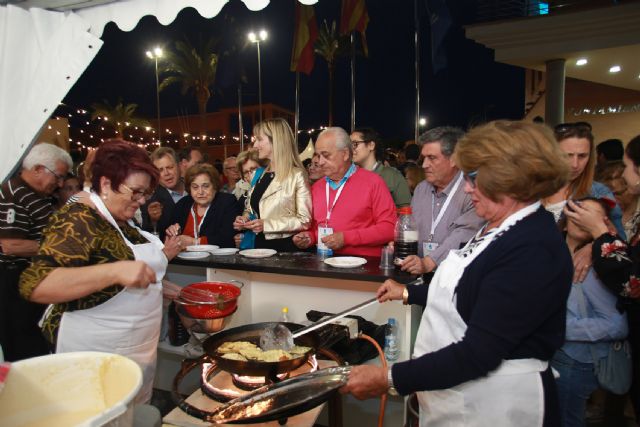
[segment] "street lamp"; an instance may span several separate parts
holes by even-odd
[[[258,69],[259,91],[258,89],[259,107],[259,117],[260,123],[262,120],[262,95],[261,72],[261,63],[260,46],[260,42],[266,40],[268,35],[266,30],[262,29],[257,34],[252,31],[248,33],[248,39],[251,43],[255,43],[257,47]]]
[[[152,50],[146,51],[147,58],[154,59],[155,63],[156,92],[157,112],[157,119],[158,141],[161,146],[161,137],[162,135],[160,119],[160,109],[159,86],[158,61],[159,58],[162,58],[163,52],[160,47],[156,47]]]
[[[426,126],[428,122],[427,118],[423,117],[422,116],[419,120],[419,125],[420,127],[424,127]]]

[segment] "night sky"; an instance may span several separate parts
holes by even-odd
[[[251,13],[240,0],[231,0],[216,17],[206,20],[191,8],[183,9],[174,22],[165,28],[149,15],[142,19],[132,32],[123,32],[113,23],[108,24],[103,35],[104,46],[67,96],[64,102],[75,108],[89,108],[92,103],[107,100],[114,105],[120,96],[125,103],[137,103],[139,116],[154,120],[156,112],[154,63],[144,53],[157,44],[171,50],[175,41],[187,38],[194,44],[209,37],[219,37],[221,50],[235,39],[243,45],[238,58],[245,70],[248,81],[244,88],[243,104],[257,104],[257,58],[255,46],[246,43],[246,32],[265,28],[269,33],[269,39],[261,44],[263,91],[263,103],[273,103],[294,111],[295,74],[289,71],[294,25],[294,0],[272,0],[269,6],[261,11]],[[431,65],[430,36],[427,16],[422,17],[422,46],[421,116],[428,117],[430,127],[442,125],[456,125],[464,127],[498,118],[519,119],[523,113],[524,73],[522,69],[493,62],[493,52],[465,38],[463,26],[473,22],[475,10],[470,0],[448,1],[453,21],[444,43],[448,66],[434,75]],[[370,57],[358,57],[356,63],[356,126],[372,126],[391,142],[398,142],[413,138],[415,80],[414,75],[414,6],[411,0],[366,0],[370,21],[366,32]],[[300,129],[315,128],[326,124],[328,116],[328,75],[326,62],[318,55],[311,76],[301,75],[301,102]],[[341,58],[336,67],[335,125],[349,127],[350,107],[349,58]],[[180,95],[179,86],[161,92],[161,115],[165,117],[197,113],[195,97]],[[237,106],[237,86],[224,88],[217,84],[207,110],[212,113],[222,107]],[[321,0],[315,7],[318,26],[326,19],[330,23],[335,19],[339,23],[341,2],[337,0]]]

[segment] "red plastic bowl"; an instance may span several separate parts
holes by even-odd
[[[189,285],[182,289],[178,296],[178,301],[184,308],[187,314],[192,317],[198,319],[210,319],[226,317],[234,312],[237,306],[237,300],[241,293],[242,283],[236,284],[224,282],[198,282]],[[204,290],[214,295],[213,299],[206,293],[194,291],[190,292],[190,290]]]

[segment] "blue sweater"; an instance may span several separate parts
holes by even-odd
[[[502,360],[529,358],[549,360],[564,341],[567,298],[570,290],[573,272],[571,256],[561,234],[556,227],[552,214],[542,208],[521,220],[488,246],[465,270],[456,289],[456,308],[468,326],[465,336],[460,341],[415,359],[397,363],[393,367],[393,381],[398,392],[404,395],[417,391],[444,389],[484,376],[499,366]],[[427,285],[409,287],[409,303],[425,305],[428,289]]]

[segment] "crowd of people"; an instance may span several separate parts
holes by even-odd
[[[396,363],[388,371],[372,366],[354,367],[344,391],[361,398],[378,396],[391,386],[404,395],[417,392],[423,423],[467,425],[585,425],[585,408],[591,393],[599,387],[596,371],[613,343],[629,340],[634,367],[640,365],[640,238],[640,136],[623,146],[621,141],[609,140],[597,145],[589,123],[564,123],[552,129],[536,123],[496,121],[469,130],[446,126],[430,129],[403,150],[403,160],[386,150],[379,134],[372,128],[357,128],[351,134],[334,126],[318,134],[313,157],[301,162],[290,125],[279,117],[258,123],[253,130],[253,147],[223,160],[217,170],[195,146],[178,152],[164,146],[151,153],[123,140],[106,141],[87,158],[74,176],[71,158],[64,150],[46,143],[35,145],[24,159],[21,171],[0,189],[0,316],[0,344],[8,361],[50,353],[83,350],[111,351],[131,357],[143,367],[144,384],[137,401],[150,399],[164,298],[176,295],[175,287],[162,280],[169,261],[188,245],[213,244],[223,247],[267,248],[282,252],[317,250],[342,255],[378,257],[383,247],[393,241],[398,208],[411,207],[418,233],[418,254],[406,257],[399,268],[414,275],[424,275],[427,286],[406,286],[389,279],[377,290],[380,302],[396,300],[425,307],[412,359]],[[640,370],[634,371],[630,395],[635,412],[640,414]]]

